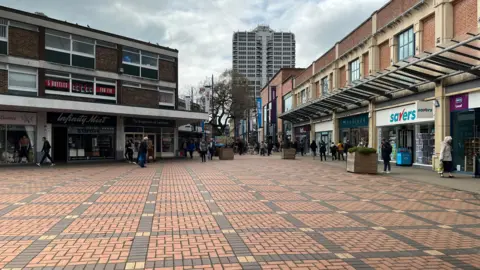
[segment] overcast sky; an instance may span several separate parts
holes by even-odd
[[[196,86],[208,76],[219,74],[224,70],[231,67],[232,49],[232,35],[234,31],[250,30],[259,24],[266,24],[276,31],[289,31],[295,33],[296,41],[297,67],[305,67],[326,51],[389,0],[134,0],[0,0],[0,4],[10,7],[31,12],[40,11],[50,17],[92,27],[98,29],[178,49],[179,53],[179,81],[180,93],[184,93],[192,86]]]

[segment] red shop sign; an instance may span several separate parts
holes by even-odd
[[[68,90],[69,88],[69,82],[67,81],[48,80],[47,80],[45,80],[45,85],[47,88],[62,89]]]
[[[99,95],[111,96],[115,96],[115,87],[102,85],[97,85],[96,88],[96,94]]]

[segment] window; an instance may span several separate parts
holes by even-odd
[[[45,77],[45,90],[46,94],[65,95],[83,97],[89,97],[93,96],[99,99],[103,99],[116,100],[116,81],[114,80],[93,77],[52,71],[47,71]]]
[[[351,62],[350,63],[350,82],[352,82],[360,79],[360,63],[359,59],[357,59]]]
[[[327,95],[329,90],[329,83],[328,76],[324,77],[321,81],[321,86],[322,96]]]
[[[0,18],[0,54],[5,54],[5,56],[8,52],[8,29],[7,24],[8,26],[8,21]]]
[[[307,102],[307,93],[305,89],[301,91],[301,104],[303,104]]]
[[[60,64],[69,65],[91,69],[95,69],[95,40],[83,37],[71,35],[70,34],[48,29],[47,28],[45,36],[45,54],[46,60],[52,62]]]
[[[158,61],[159,55],[131,48],[125,48],[123,51],[123,56],[122,61],[123,63],[124,73],[129,75],[158,80]]]
[[[413,28],[411,28],[407,30],[398,35],[398,61],[408,58],[414,55],[415,42]]]
[[[37,92],[37,69],[15,66],[10,65],[8,72],[8,86],[9,90],[22,91],[33,92]]]
[[[291,94],[283,97],[283,112],[285,112],[290,111],[293,107],[293,97]]]
[[[155,91],[159,91],[159,105],[164,106],[172,106],[172,108],[175,104],[175,90],[170,88],[161,88],[156,85],[142,84],[126,81],[122,82],[122,86],[126,87],[130,87],[144,89]]]
[[[159,98],[159,105],[168,106],[174,106],[174,93],[169,91],[159,90],[160,95]]]

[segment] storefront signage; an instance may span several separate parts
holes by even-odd
[[[116,117],[113,116],[97,115],[81,114],[65,113],[47,113],[47,123],[66,125],[93,125],[112,126],[116,126]]]
[[[315,132],[332,131],[333,129],[333,121],[325,121],[327,122],[316,123],[315,126]]]
[[[35,126],[37,121],[36,118],[36,114],[34,113],[18,112],[4,111],[0,111],[0,124],[13,125],[26,125]]]
[[[297,127],[295,128],[295,132],[298,133],[302,133],[300,134],[307,133],[310,131],[310,125],[305,125],[307,126]]]
[[[70,84],[68,79],[64,80],[59,79],[57,80],[56,80],[49,79],[45,80],[45,87],[47,90],[62,91],[68,92],[70,88]]]
[[[115,88],[114,86],[104,85],[97,84],[96,87],[96,95],[111,96],[115,96]]]
[[[124,118],[124,125],[127,126],[141,126],[160,127],[172,127],[174,126],[174,122],[170,120],[158,119],[133,118],[128,117]]]
[[[369,120],[368,118],[368,114],[361,114],[359,115],[358,115],[342,118],[338,121],[340,121],[340,127],[341,129],[346,128],[351,128],[368,127]]]
[[[461,94],[463,95],[458,95],[450,97],[450,111],[456,111],[467,110],[469,107],[469,95],[467,94]]]
[[[376,114],[376,120],[377,126],[381,126],[398,125],[403,124],[420,122],[433,121],[434,117],[433,102],[427,101],[428,102],[419,101],[414,104],[407,105],[390,109],[377,111]]]
[[[276,90],[276,86],[271,86],[271,108],[270,117],[271,115],[270,123],[272,124],[276,124],[277,118],[277,106]]]
[[[471,109],[476,108],[480,108],[480,92],[472,92],[474,93],[469,93],[468,102],[468,108]]]

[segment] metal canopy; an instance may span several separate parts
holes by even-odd
[[[414,92],[418,92],[419,86],[432,82],[440,81],[445,78],[463,73],[468,73],[480,77],[480,35],[477,33],[468,33],[467,35],[437,47],[431,51],[422,53],[400,61],[389,68],[363,79],[355,81],[346,87],[337,90],[329,94],[308,102],[290,111],[283,113],[279,117],[294,123],[309,121],[323,114],[328,114],[334,111],[345,111],[357,107],[361,107],[363,101],[368,101],[377,97],[382,96],[391,99],[393,93],[404,90],[408,90]]]

